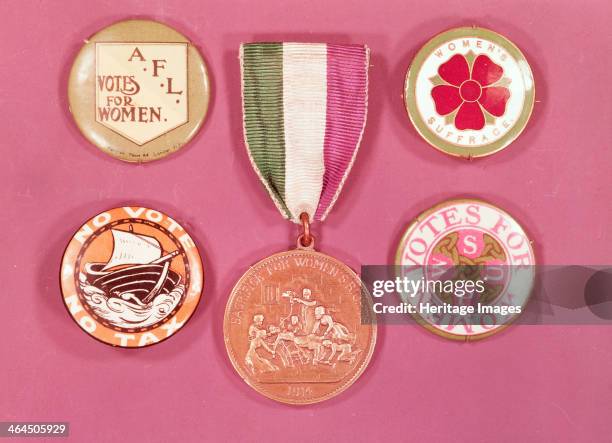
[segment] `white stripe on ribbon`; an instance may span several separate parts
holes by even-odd
[[[283,43],[283,89],[285,153],[285,202],[295,221],[299,221],[300,213],[307,212],[312,222],[318,205],[322,189],[324,170],[324,142],[326,122],[327,92],[327,46],[322,44]]]

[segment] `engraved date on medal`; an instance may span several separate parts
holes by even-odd
[[[287,397],[298,398],[303,398],[308,397],[313,395],[313,391],[312,387],[306,386],[296,386],[288,385],[286,392]]]

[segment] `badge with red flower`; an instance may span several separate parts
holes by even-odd
[[[452,29],[433,38],[418,52],[406,76],[405,102],[410,118],[420,135],[433,146],[448,154],[469,158],[489,155],[506,147],[523,131],[532,112],[535,93],[533,77],[529,65],[520,50],[506,38],[492,31],[481,28],[470,27]]]
[[[431,95],[435,103],[436,112],[445,117],[445,121],[453,124],[459,130],[482,130],[486,123],[493,124],[496,118],[504,115],[507,101],[510,97],[510,91],[506,86],[512,81],[503,75],[503,68],[495,63],[486,54],[477,55],[471,51],[465,55],[455,54],[438,68],[438,74],[430,80],[434,86],[431,91]]]

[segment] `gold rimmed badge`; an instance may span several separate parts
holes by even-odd
[[[70,110],[80,131],[93,144],[111,156],[129,162],[147,162],[161,158],[176,151],[192,139],[201,127],[207,113],[210,93],[209,81],[205,63],[196,47],[182,34],[166,25],[151,20],[125,20],[103,29],[88,39],[76,57],[69,77],[68,92]]]
[[[427,42],[416,55],[406,75],[404,94],[405,105],[410,119],[418,132],[430,145],[447,154],[467,158],[487,156],[502,150],[515,140],[525,128],[533,110],[535,91],[533,75],[528,62],[519,48],[502,35],[487,29],[476,27],[459,27],[439,34]]]
[[[437,204],[423,212],[410,223],[398,245],[395,261],[400,277],[435,279],[442,274],[458,276],[461,272],[468,272],[470,280],[480,280],[483,287],[482,292],[459,296],[443,292],[424,292],[417,297],[403,297],[403,302],[412,304],[418,308],[426,305],[475,306],[474,315],[466,316],[431,314],[425,309],[419,309],[413,316],[418,323],[437,335],[454,340],[469,341],[485,338],[503,330],[518,317],[529,301],[535,280],[535,267],[536,261],[531,241],[523,228],[510,214],[490,203],[475,199],[452,199]],[[514,312],[504,312],[509,305]]]

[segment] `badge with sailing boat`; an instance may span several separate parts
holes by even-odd
[[[64,303],[79,326],[94,337],[113,346],[130,347],[141,347],[153,344],[165,339],[181,328],[190,317],[197,306],[201,294],[203,279],[201,260],[193,240],[177,222],[159,211],[135,207],[125,207],[110,210],[100,214],[85,223],[72,239],[65,253],[62,265],[61,278]]]

